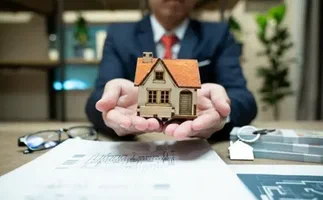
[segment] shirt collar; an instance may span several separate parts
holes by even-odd
[[[151,15],[150,18],[151,23],[154,37],[154,42],[157,43],[160,41],[161,37],[165,34],[175,34],[179,40],[181,40],[183,39],[187,28],[189,23],[189,19],[185,19],[181,24],[172,30],[170,31],[166,31],[163,26],[159,23],[154,15]]]

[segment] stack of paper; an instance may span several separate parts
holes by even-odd
[[[253,147],[254,155],[257,158],[265,158],[274,159],[289,160],[310,162],[323,163],[323,132],[302,130],[279,129],[279,130],[262,135],[260,137],[257,141],[252,143],[247,143]],[[249,132],[242,132],[238,135],[244,139],[251,139],[257,136],[255,135],[248,131]],[[235,127],[230,134],[230,139],[234,141],[238,140],[237,133],[239,129],[238,127]]]
[[[16,200],[21,199],[32,200],[36,199],[57,200],[65,199],[72,200],[97,200],[116,199],[120,200],[131,199],[156,199],[160,200],[185,199],[255,199],[255,197],[214,151],[205,140],[196,140],[176,142],[151,142],[147,143],[135,142],[105,142],[70,139],[33,161],[5,175],[0,178],[0,199]]]

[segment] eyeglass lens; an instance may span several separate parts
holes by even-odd
[[[27,146],[32,150],[36,150],[47,149],[56,146],[58,143],[59,145],[60,140],[58,132],[54,131],[42,131],[44,132],[40,132],[27,136],[25,140]]]
[[[67,135],[68,135],[72,138],[78,138],[88,140],[95,140],[99,137],[95,129],[91,127],[85,127],[79,126],[81,127],[74,127],[70,128],[66,133],[68,134],[61,134],[57,131],[53,130],[47,131],[43,131],[30,135],[29,135],[25,138],[25,142],[29,149],[34,151],[39,150],[51,148],[57,146],[60,142],[66,140],[64,139],[68,139]]]
[[[73,127],[68,130],[68,134],[73,138],[79,138],[89,140],[96,140],[97,138],[97,132],[91,127]]]

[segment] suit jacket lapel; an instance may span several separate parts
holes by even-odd
[[[186,32],[183,39],[181,40],[180,45],[180,50],[178,56],[179,59],[190,59],[194,58],[194,50],[198,42],[197,25],[195,22],[196,21],[191,20]]]
[[[139,22],[138,27],[138,31],[137,35],[139,43],[140,55],[141,57],[142,52],[153,52],[154,56],[156,56],[156,49],[155,44],[153,38],[153,34],[149,15],[147,15]]]

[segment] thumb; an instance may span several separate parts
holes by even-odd
[[[96,104],[96,109],[100,111],[101,112],[107,112],[116,107],[117,103],[121,93],[121,87],[120,85],[113,82],[108,82],[105,87],[103,94],[101,98]]]
[[[210,92],[211,94],[211,100],[215,108],[220,114],[220,115],[225,117],[229,115],[231,111],[230,106],[230,100],[225,90],[222,86],[218,85],[216,87],[212,88]]]

